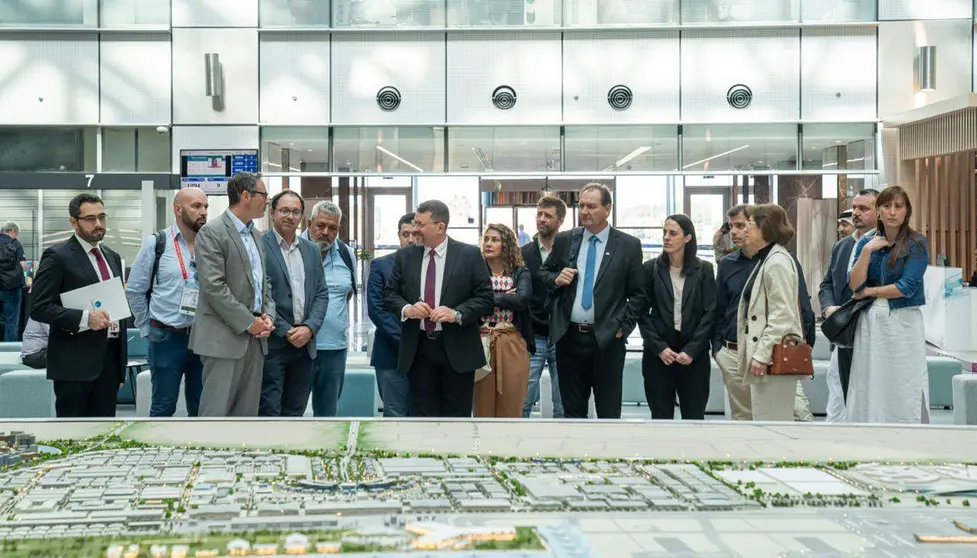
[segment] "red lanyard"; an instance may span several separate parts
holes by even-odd
[[[181,270],[184,281],[188,280],[188,276],[182,255],[182,252],[180,247],[176,236],[177,232],[174,227],[173,234],[173,242],[175,251]]]

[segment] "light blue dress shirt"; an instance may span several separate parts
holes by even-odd
[[[323,257],[323,267],[328,296],[327,312],[323,324],[316,337],[316,349],[321,350],[339,350],[346,349],[348,344],[347,333],[349,328],[348,311],[348,295],[352,288],[351,278],[349,269],[338,252],[339,244],[337,240]],[[356,262],[355,257],[350,250],[351,261]]]
[[[254,305],[252,309],[254,313],[258,314],[262,313],[263,303],[262,297],[263,293],[263,270],[259,250],[252,234],[254,226],[253,221],[246,225],[230,211],[227,211],[235,227],[239,232],[243,243],[246,249],[250,263],[255,295]]]
[[[153,264],[155,259],[156,239],[155,234],[145,238],[131,270],[126,289],[126,293],[136,326],[143,337],[147,337],[150,329],[150,318],[176,328],[183,328],[192,326],[194,318],[180,313],[180,304],[185,289],[199,289],[196,270],[192,263],[191,253],[178,228],[168,227],[155,283],[152,287],[152,293],[148,302],[145,293],[149,290]],[[184,280],[174,245],[174,234],[179,244],[188,278]]]
[[[597,236],[594,272],[594,283],[596,287],[596,276],[600,269],[601,263],[606,250],[610,228],[608,224],[601,232],[596,235],[585,229],[584,230],[576,263],[577,268],[576,285],[576,291],[571,313],[571,321],[575,323],[591,324],[595,323],[595,304],[588,309],[583,309],[582,304],[586,263],[590,247],[590,237]]]

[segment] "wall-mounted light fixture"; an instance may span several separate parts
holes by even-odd
[[[223,89],[223,83],[221,65],[219,58],[219,54],[215,53],[206,53],[204,56],[205,70],[205,78],[206,96],[218,98],[222,97]]]
[[[934,91],[936,88],[936,46],[929,45],[919,47],[917,57],[917,82],[919,91]]]

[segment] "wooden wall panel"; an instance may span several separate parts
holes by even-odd
[[[948,156],[919,159],[915,161],[917,190],[914,202],[914,215],[912,222],[914,228],[926,235],[929,245],[931,264],[935,263],[937,255],[946,254],[949,266],[963,268],[966,281],[974,272],[974,252],[977,247],[977,169],[977,155],[973,151]]]

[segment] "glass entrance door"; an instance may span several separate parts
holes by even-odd
[[[685,191],[685,212],[691,219],[695,228],[698,244],[698,255],[702,258],[711,260],[714,256],[712,242],[713,236],[726,220],[725,216],[730,207],[730,192],[728,188],[722,187],[717,188],[709,187],[687,187]]]
[[[398,188],[367,188],[365,214],[366,235],[363,243],[366,250],[376,258],[393,252],[400,248],[397,224],[400,218],[411,210],[411,190]]]

